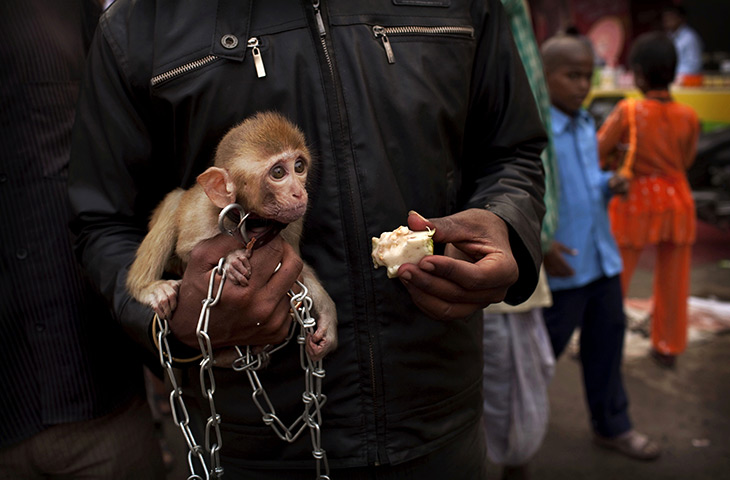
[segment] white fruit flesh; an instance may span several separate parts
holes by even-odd
[[[375,269],[381,266],[387,267],[387,276],[391,278],[396,277],[399,267],[406,263],[418,263],[423,257],[433,254],[433,242],[432,237],[435,232],[434,230],[420,231],[412,231],[405,226],[401,226],[393,231],[381,233],[380,238],[372,237],[372,257]]]

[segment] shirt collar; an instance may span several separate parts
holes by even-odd
[[[574,117],[567,114],[555,107],[551,105],[551,121],[554,134],[559,134],[564,132],[574,120],[580,123],[589,123],[591,119],[590,114],[585,110],[581,108]]]

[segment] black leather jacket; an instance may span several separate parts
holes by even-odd
[[[400,282],[386,278],[384,269],[373,270],[369,239],[404,223],[411,208],[428,217],[441,217],[469,207],[488,208],[508,222],[521,279],[507,294],[512,303],[528,298],[534,287],[541,258],[539,232],[543,210],[543,175],[539,155],[546,139],[499,1],[425,0],[292,1],[198,0],[118,0],[101,19],[82,89],[74,138],[70,179],[79,254],[85,268],[113,305],[117,318],[139,342],[149,344],[150,310],[129,299],[123,280],[153,208],[173,187],[190,185],[211,160],[214,147],[226,129],[258,110],[278,109],[302,127],[318,162],[314,173],[302,250],[338,306],[340,348],[326,359],[323,443],[333,467],[398,462],[432,451],[478,420],[481,409],[481,315],[455,322],[434,321],[418,311]],[[242,373],[216,371],[216,405],[223,419],[225,461],[259,465],[313,465],[307,438],[290,445],[277,439],[263,423],[250,398],[250,387]],[[261,379],[284,422],[301,412],[302,374],[291,348],[273,359]],[[265,76],[258,78],[255,55],[265,67]],[[197,382],[197,369],[191,369],[191,382]],[[193,387],[188,402],[199,393]]]

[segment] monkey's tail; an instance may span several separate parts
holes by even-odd
[[[145,290],[153,283],[162,278],[166,264],[173,254],[179,232],[177,210],[185,191],[180,188],[169,193],[154,211],[149,224],[149,230],[139,247],[134,261],[131,266],[127,278],[126,285],[131,295],[136,299],[144,303]]]

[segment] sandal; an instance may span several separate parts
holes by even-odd
[[[661,452],[659,445],[649,439],[647,435],[638,432],[632,429],[625,433],[615,437],[605,437],[598,435],[594,435],[594,442],[598,445],[604,448],[615,450],[634,459],[643,460],[654,460],[660,456]]]
[[[675,368],[676,362],[676,355],[668,354],[661,353],[656,350],[652,349],[651,354],[652,358],[663,368],[671,369]]]

